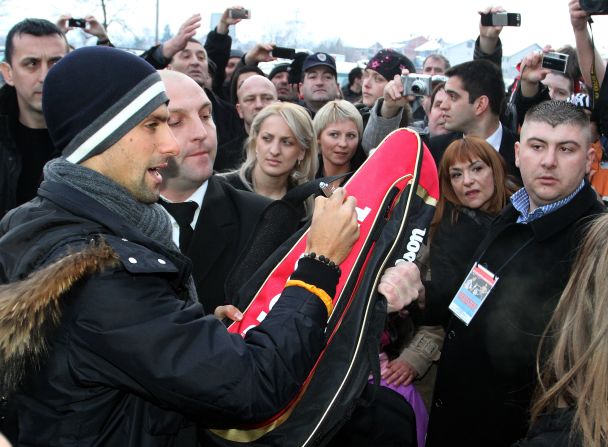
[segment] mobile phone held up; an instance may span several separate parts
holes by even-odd
[[[236,19],[250,19],[251,17],[250,10],[242,8],[231,8],[228,10],[229,18]]]
[[[518,13],[512,13],[503,12],[499,13],[481,14],[481,26],[514,26],[518,27],[521,26],[521,15]]]
[[[81,19],[71,18],[69,19],[68,20],[68,26],[71,27],[85,28],[86,26],[86,21],[85,19]]]
[[[271,53],[273,57],[285,59],[289,59],[293,60],[294,59],[296,54],[296,50],[293,48],[288,48],[284,47],[274,46]]]

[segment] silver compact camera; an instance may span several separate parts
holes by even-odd
[[[542,64],[542,68],[546,68],[563,73],[565,73],[568,61],[569,55],[561,53],[553,52],[548,52],[543,55]]]
[[[432,76],[423,74],[410,74],[401,76],[403,87],[403,96],[407,96],[411,95],[416,96],[426,96],[431,95],[432,91]]]

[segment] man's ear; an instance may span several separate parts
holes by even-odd
[[[520,167],[519,158],[520,142],[518,141],[516,141],[514,146],[515,156],[515,164],[519,169]]]
[[[475,102],[475,112],[478,116],[482,114],[487,110],[489,109],[489,99],[486,95],[482,95],[476,99]]]
[[[590,174],[592,165],[595,158],[595,149],[592,147],[590,147],[587,152],[586,157],[585,175],[586,174]]]
[[[12,78],[12,67],[7,62],[3,62],[1,63],[0,64],[0,70],[5,81],[8,85],[13,86],[14,86],[14,82]]]
[[[242,119],[244,118],[242,112],[241,113],[241,108],[239,103],[236,104],[236,109],[238,116]]]

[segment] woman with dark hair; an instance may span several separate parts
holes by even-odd
[[[527,439],[516,444],[521,447],[604,447],[608,445],[608,319],[606,315],[608,309],[608,215],[604,214],[591,222],[573,265],[573,270],[539,346],[538,356],[539,388],[531,410],[532,423]],[[542,368],[543,358],[547,361]]]
[[[484,140],[472,136],[454,141],[447,147],[439,166],[440,197],[432,223],[428,242],[429,254],[430,279],[425,282],[426,302],[423,315],[414,315],[410,321],[419,327],[415,330],[412,323],[409,332],[409,344],[403,348],[403,343],[399,347],[399,337],[392,336],[390,344],[386,346],[385,351],[393,354],[382,376],[390,384],[400,386],[408,385],[416,378],[424,377],[433,362],[439,359],[443,336],[443,328],[447,325],[450,314],[448,307],[468,269],[474,252],[488,230],[491,220],[500,212],[515,188],[507,178],[506,168],[501,156]]]
[[[444,332],[442,326],[446,327],[449,317],[448,307],[468,269],[475,250],[487,232],[491,220],[500,212],[514,189],[508,184],[505,163],[495,149],[484,140],[472,136],[455,141],[448,146],[439,166],[440,197],[431,226],[429,241],[431,279],[425,282],[426,304],[423,315],[414,308],[411,315],[407,312],[393,315],[388,320],[381,357],[381,383],[405,396],[415,409],[420,440],[425,438],[427,415],[424,405],[419,405],[417,392],[410,387],[414,379],[423,377],[434,362],[439,359]],[[421,429],[421,419],[425,425]]]
[[[440,197],[431,225],[430,236],[430,265],[432,279],[427,285],[427,313],[431,319],[445,326],[449,318],[448,306],[470,267],[471,257],[488,230],[490,223],[506,204],[509,197],[516,190],[516,186],[508,179],[504,160],[485,140],[474,137],[466,137],[451,143],[446,150],[439,165]]]

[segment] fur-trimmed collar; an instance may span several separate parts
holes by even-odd
[[[119,257],[106,242],[101,240],[76,253],[70,253],[53,263],[33,272],[24,280],[0,286],[0,390],[6,392],[14,389],[19,383],[24,374],[29,367],[37,367],[43,359],[47,351],[46,336],[49,330],[57,326],[61,317],[60,297],[66,292],[79,280],[86,276],[117,265]]]

